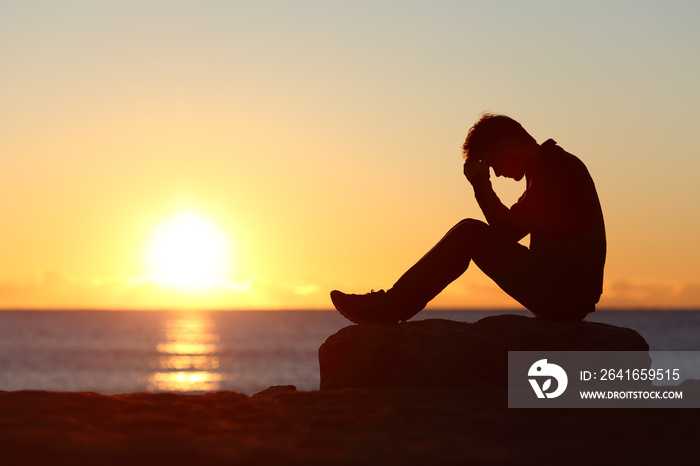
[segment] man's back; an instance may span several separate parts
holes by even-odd
[[[531,252],[542,265],[552,270],[555,276],[560,273],[567,281],[565,286],[578,296],[592,298],[597,302],[602,290],[603,274],[606,252],[606,241],[604,221],[602,211],[594,183],[585,166],[578,158],[562,149],[551,139],[542,144],[542,150],[527,173],[528,187],[520,200],[511,208],[511,212],[529,226]]]

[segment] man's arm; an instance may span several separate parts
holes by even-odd
[[[516,217],[500,200],[492,187],[488,164],[474,159],[468,159],[464,165],[464,173],[467,179],[473,187],[476,200],[485,216],[489,225],[497,230],[502,234],[513,239],[514,241],[518,241],[529,233],[529,229],[527,225]]]

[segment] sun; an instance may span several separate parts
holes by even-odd
[[[232,262],[230,239],[213,221],[193,210],[182,210],[155,229],[146,248],[145,259],[149,279],[162,285],[188,289],[198,289],[208,287],[214,287],[227,282]]]

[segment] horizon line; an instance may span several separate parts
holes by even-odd
[[[102,308],[80,307],[54,307],[50,308],[32,307],[0,307],[0,312],[338,312],[332,308],[222,308]],[[651,312],[700,311],[700,307],[679,306],[661,307],[644,307],[620,306],[618,307],[608,307],[597,309],[593,314],[601,312],[629,312],[640,311]],[[447,307],[443,308],[431,308],[425,309],[420,313],[427,312],[517,312],[530,313],[527,309],[521,308],[497,307]]]

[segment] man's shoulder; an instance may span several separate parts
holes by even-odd
[[[584,163],[580,158],[564,149],[551,139],[544,143],[543,144],[543,152],[551,163],[563,166],[564,167],[569,167],[573,170],[582,170],[586,173],[589,173]],[[551,140],[554,144],[548,144]]]
[[[588,190],[593,183],[592,178],[586,166],[578,157],[567,151],[555,143],[543,143],[542,148],[541,156],[539,161],[530,173],[533,186],[536,185],[543,189],[550,191],[562,192],[574,190]]]

